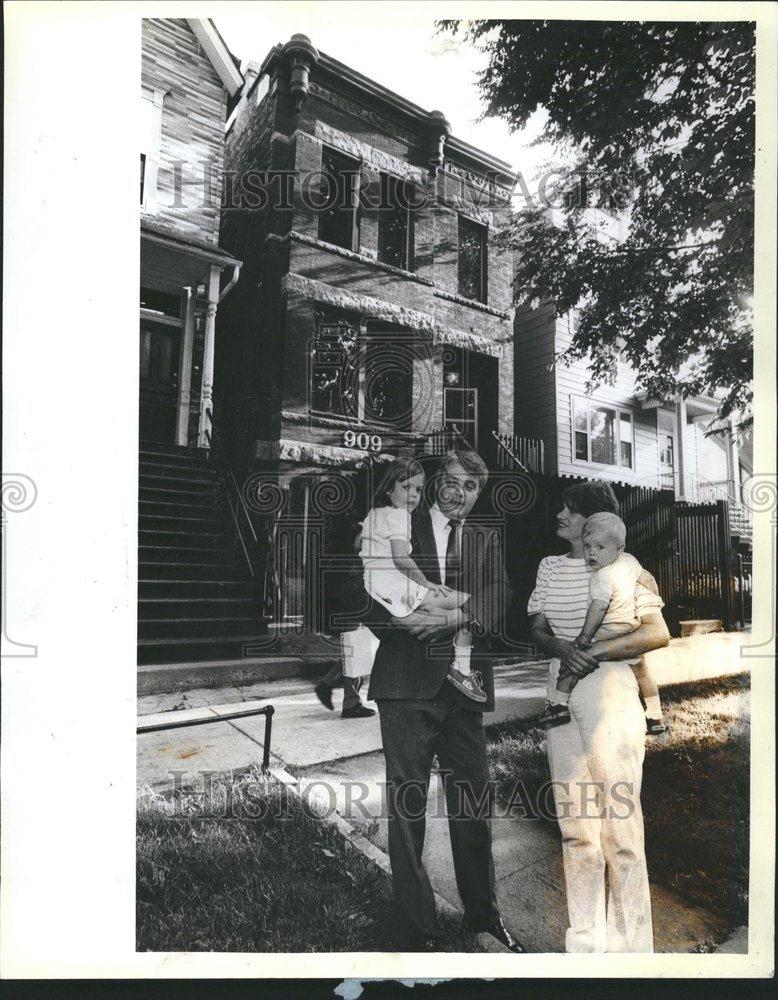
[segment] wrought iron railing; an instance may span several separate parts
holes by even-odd
[[[493,430],[492,434],[497,443],[497,468],[508,470],[512,469],[531,473],[542,474],[544,470],[544,444],[542,440],[524,437],[513,434],[499,434]]]
[[[248,508],[211,410],[207,408],[206,413],[209,419],[209,427],[205,429],[205,435],[209,445],[211,455],[224,491],[244,559],[251,578],[256,581],[262,580],[264,570],[263,560],[260,559],[260,547],[256,531]]]

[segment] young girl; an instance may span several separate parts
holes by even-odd
[[[411,513],[418,506],[424,492],[425,474],[420,464],[413,458],[397,458],[389,466],[376,492],[373,506],[362,524],[362,542],[360,554],[363,563],[365,588],[372,597],[390,611],[394,617],[403,618],[418,610],[430,612],[457,609],[469,598],[468,594],[428,580],[411,556]],[[454,661],[446,677],[456,688],[476,702],[486,702],[486,695],[470,670],[472,635],[467,629],[461,629],[454,638]]]

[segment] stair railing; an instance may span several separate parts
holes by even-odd
[[[246,564],[252,580],[257,580],[262,572],[258,557],[259,547],[258,538],[242,493],[216,424],[211,410],[207,408],[206,413],[209,419],[209,426],[205,430],[205,435],[209,445],[212,458],[215,464],[225,491],[228,504]]]

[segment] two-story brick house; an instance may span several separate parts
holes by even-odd
[[[228,122],[226,156],[228,183],[221,243],[245,263],[241,282],[221,309],[216,390],[217,412],[242,468],[264,469],[286,483],[303,472],[350,467],[373,452],[419,451],[433,429],[454,426],[480,451],[489,453],[495,432],[513,431],[513,373],[509,259],[495,253],[489,238],[508,209],[510,166],[453,137],[442,112],[424,110],[316,49],[305,36],[296,35],[285,45],[271,49]]]

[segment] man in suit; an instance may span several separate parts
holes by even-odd
[[[438,760],[445,787],[452,851],[458,888],[465,908],[465,925],[474,933],[489,931],[513,951],[524,951],[503,924],[496,904],[489,818],[483,805],[491,792],[481,712],[494,709],[494,684],[488,644],[500,635],[500,620],[511,598],[497,530],[466,521],[487,478],[487,467],[475,452],[460,449],[444,456],[436,483],[436,501],[429,510],[416,509],[412,516],[412,556],[430,581],[442,583],[471,594],[464,608],[433,614],[417,611],[400,620],[363,594],[366,611],[358,617],[380,637],[368,695],[377,702],[386,762],[389,847],[394,897],[406,949],[432,949],[440,933],[433,892],[422,861],[427,793],[434,755]],[[474,702],[445,680],[453,657],[453,635],[466,626],[474,635],[471,667],[481,674],[487,697],[486,705]]]

